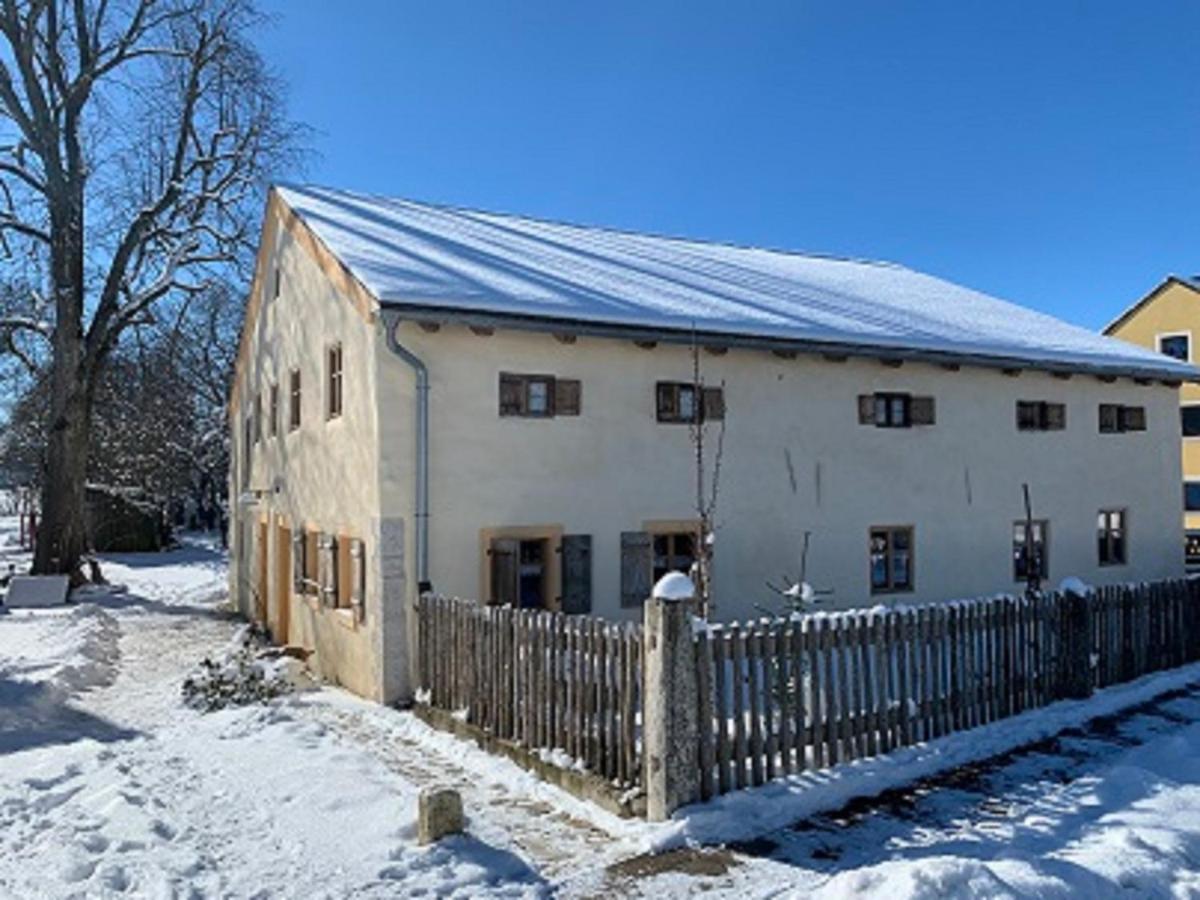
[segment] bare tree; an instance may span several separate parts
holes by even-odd
[[[36,364],[36,353],[26,342],[45,342],[49,411],[41,526],[33,570],[73,573],[84,550],[83,503],[93,406],[100,373],[124,332],[152,321],[162,300],[205,290],[218,274],[246,262],[252,247],[264,179],[288,154],[294,133],[281,111],[281,92],[247,37],[262,20],[250,0],[0,0],[0,255],[21,269],[26,290],[0,314],[0,345]]]
[[[715,515],[718,497],[725,432],[724,381],[715,389],[706,388],[701,369],[699,344],[693,331],[692,347],[692,392],[694,408],[688,429],[693,451],[695,482],[695,507],[699,524],[698,544],[695,555],[694,577],[700,616],[710,619],[715,613],[715,604],[712,591],[711,570],[715,541]],[[714,417],[719,421],[710,472],[706,456],[707,426]],[[713,408],[719,403],[720,410]]]

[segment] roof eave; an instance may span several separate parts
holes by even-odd
[[[922,362],[940,365],[963,365],[1000,370],[1025,369],[1056,374],[1075,374],[1155,380],[1175,384],[1186,382],[1200,383],[1200,368],[1190,376],[1173,369],[1124,365],[1093,364],[1069,360],[1059,362],[1004,355],[890,346],[816,339],[772,337],[710,330],[675,329],[513,313],[470,310],[393,300],[380,300],[381,307],[404,312],[403,318],[484,328],[498,328],[547,333],[565,333],[593,337],[680,344],[717,344],[748,349],[776,350],[877,359]]]

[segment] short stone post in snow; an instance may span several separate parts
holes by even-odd
[[[1063,694],[1067,699],[1086,699],[1093,694],[1092,675],[1092,652],[1093,616],[1092,603],[1089,589],[1076,579],[1068,579],[1061,585],[1062,601],[1065,605],[1065,622],[1066,632],[1064,644],[1065,658]]]
[[[666,574],[656,585],[644,608],[644,628],[645,688],[643,702],[643,737],[647,814],[649,821],[665,821],[676,809],[699,799],[700,776],[697,750],[699,742],[697,680],[692,623],[695,589],[690,579],[681,572]]]
[[[433,843],[448,835],[462,833],[464,826],[463,808],[460,794],[455,790],[447,788],[427,788],[420,792],[418,798],[418,843],[423,845]]]

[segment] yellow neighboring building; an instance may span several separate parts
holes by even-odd
[[[1200,280],[1172,276],[1168,277],[1106,327],[1104,333],[1190,363],[1200,360],[1195,344],[1200,337]],[[1200,568],[1200,384],[1185,382],[1180,388],[1184,525],[1186,534],[1188,566]]]

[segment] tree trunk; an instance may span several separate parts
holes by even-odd
[[[85,494],[91,409],[88,394],[77,367],[56,366],[53,378],[50,426],[48,434],[47,465],[42,491],[42,512],[34,561],[34,572],[38,574],[74,574],[87,548],[85,529]]]
[[[51,209],[51,271],[56,308],[46,460],[42,491],[42,518],[39,525],[33,570],[36,574],[67,574],[75,576],[87,547],[85,528],[85,496],[95,370],[89,358],[83,328],[84,289],[83,278],[83,211],[82,178],[59,182]]]

